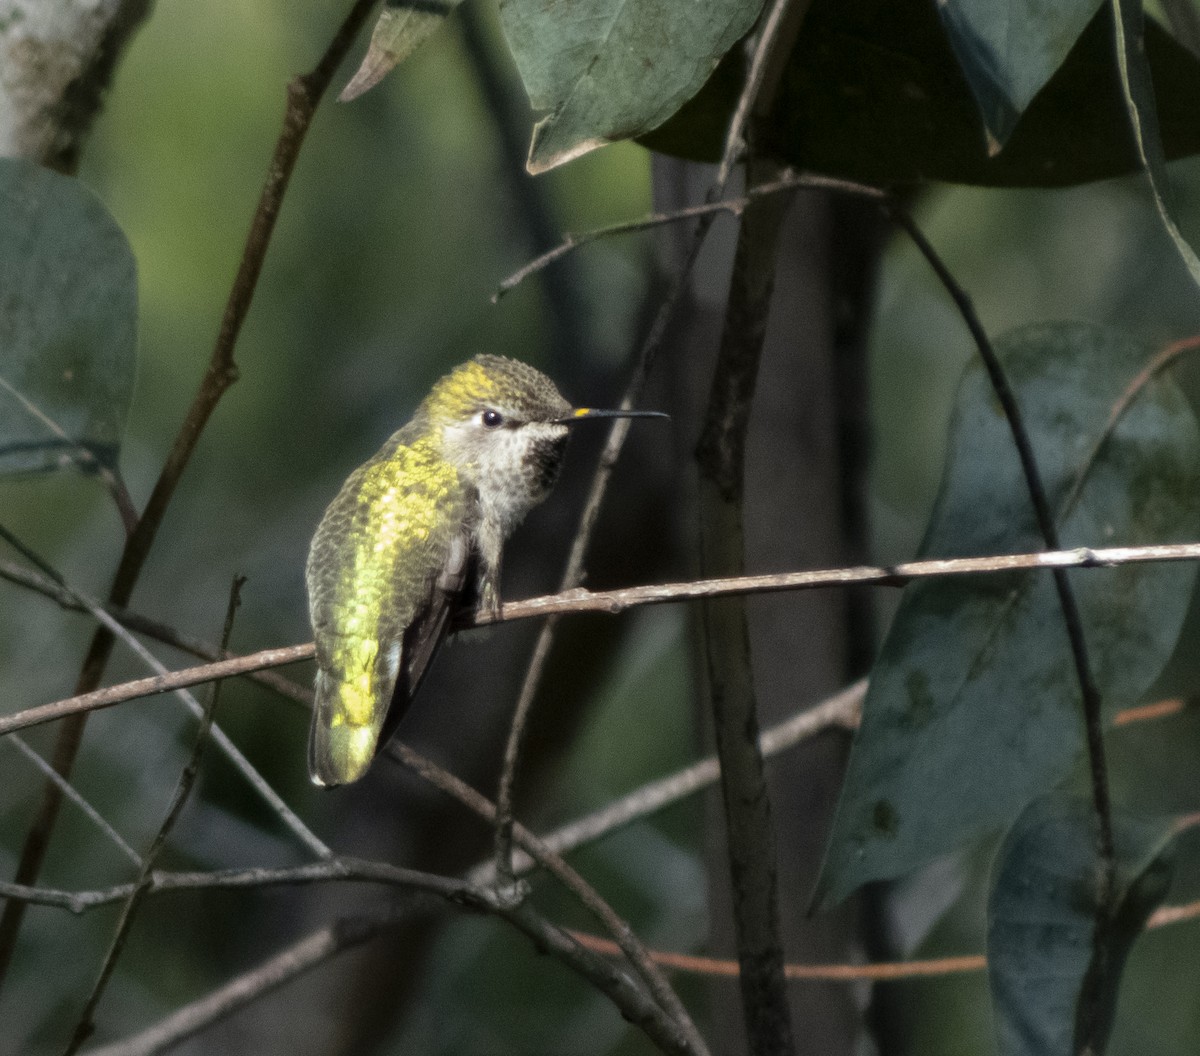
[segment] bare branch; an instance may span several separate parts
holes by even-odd
[[[73,891],[0,883],[0,897],[66,910],[76,914],[127,900],[140,888],[148,896],[191,891],[256,889],[277,886],[304,886],[323,883],[372,883],[401,888],[416,893],[434,895],[446,900],[469,903],[473,897],[471,883],[434,874],[352,857],[339,857],[299,866],[274,868],[261,867],[195,872],[151,871],[142,879],[101,889]]]
[[[554,594],[503,604],[498,620],[483,614],[463,621],[464,628],[542,616],[589,612],[616,615],[641,605],[683,602],[710,597],[826,588],[853,585],[901,586],[913,579],[967,576],[1041,569],[1099,569],[1137,563],[1200,560],[1200,542],[1129,547],[1090,548],[904,562],[889,566],[866,566],[720,578],[598,591],[576,588]],[[0,717],[0,736],[79,712],[104,709],[126,701],[228,677],[312,659],[315,650],[311,643],[271,649],[121,684]],[[281,691],[294,698],[311,700],[311,693],[296,686]]]
[[[739,218],[750,203],[762,197],[798,190],[826,190],[879,200],[887,199],[887,192],[870,186],[815,174],[789,172],[779,179],[754,186],[742,197],[734,199],[721,199],[662,213],[652,213],[638,219],[610,225],[579,234],[567,234],[560,244],[532,260],[502,281],[492,296],[493,303],[535,274],[577,249],[592,242],[625,234],[639,232],[712,214],[726,213]]]
[[[205,997],[191,1003],[139,1035],[92,1052],[91,1056],[148,1056],[190,1036],[353,945],[368,941],[395,923],[407,919],[417,904],[410,902],[386,915],[340,921],[320,930]],[[353,858],[339,858],[316,864],[284,869],[230,870],[206,873],[153,873],[149,893],[216,888],[262,887],[271,885],[362,881],[384,883],[458,902],[468,901],[461,881]],[[870,965],[785,965],[786,978],[794,980],[835,981],[892,980],[983,968],[982,957],[971,957]],[[0,896],[81,912],[126,898],[133,887],[129,884],[92,892],[71,892],[0,884]],[[865,687],[859,682],[832,698],[763,733],[763,750],[766,756],[782,748],[793,734],[787,728],[840,705],[857,704]],[[737,973],[736,962],[649,951],[656,963],[680,970],[729,975]],[[1200,902],[1190,906],[1161,908],[1146,927],[1155,927],[1200,915]],[[1182,702],[1169,700],[1165,705],[1128,709],[1117,717],[1118,723],[1178,712]],[[572,931],[578,942],[606,954],[620,949],[607,940]],[[546,846],[558,850],[560,831],[543,838]],[[675,776],[679,777],[710,764],[708,759]],[[851,721],[851,711],[838,721]],[[519,839],[527,833],[518,826]]]
[[[247,656],[233,658],[172,672],[164,670],[162,674],[140,679],[32,708],[0,720],[0,736],[12,731],[57,720],[78,713],[104,709],[125,701],[173,691],[261,668],[267,668],[312,658],[314,654],[312,643],[303,645],[267,650]]]
[[[650,959],[646,948],[629,926],[582,876],[524,827],[513,824],[512,834],[516,841],[531,857],[564,885],[596,919],[606,927],[634,968],[646,983],[657,1002],[688,1041],[688,1048],[697,1053],[707,1053],[707,1048],[686,1010],[663,975]],[[460,779],[414,751],[402,742],[394,739],[385,751],[388,756],[397,760],[435,787],[448,794],[487,822],[495,823],[499,808]],[[519,905],[525,892],[513,881],[498,889],[497,898]]]
[[[63,795],[79,808],[134,866],[140,868],[142,859],[121,835],[77,789],[58,774],[43,757],[39,754],[22,738],[16,733],[6,740],[37,768],[47,780],[56,784]]]
[[[717,782],[720,773],[718,759],[713,754],[678,772],[650,782],[541,838],[546,849],[560,855],[597,840],[634,821],[648,816]],[[773,756],[832,726],[856,727],[868,683],[862,679],[823,702],[802,710],[790,718],[764,731],[759,739],[763,757]],[[495,861],[489,860],[481,863],[467,875],[472,882],[486,886],[495,882]],[[517,852],[513,859],[514,874],[521,876],[533,869],[537,863],[526,852]]]
[[[102,608],[125,628],[204,660],[214,661],[234,656],[228,653],[222,654],[216,646],[142,614],[120,606],[105,604]],[[90,614],[87,607],[78,602],[73,595],[49,578],[13,562],[0,560],[0,578],[46,596],[66,610]],[[244,676],[291,698],[311,701],[312,690],[270,670],[244,672]]]

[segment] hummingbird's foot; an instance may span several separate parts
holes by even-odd
[[[498,620],[501,614],[502,602],[497,588],[492,582],[485,582],[481,588],[479,604],[479,613],[492,621]]]

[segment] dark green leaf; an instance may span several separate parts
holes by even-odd
[[[380,82],[393,68],[406,59],[439,28],[462,0],[388,0],[381,12],[374,28],[367,53],[355,74],[339,95],[339,101],[348,102],[361,95]]]
[[[1147,65],[1143,42],[1145,28],[1140,0],[1114,0],[1117,54],[1124,98],[1141,166],[1148,176],[1153,200],[1164,227],[1196,283],[1200,286],[1200,260],[1182,235],[1170,214],[1166,198],[1169,192],[1163,146],[1156,113],[1154,88]]]
[[[611,141],[639,136],[664,122],[709,79],[723,55],[754,24],[763,0],[708,0],[704,3],[666,3],[656,0],[500,0],[501,23],[534,109],[549,112],[535,126],[528,167],[532,173],[552,168]]]
[[[1090,801],[1057,793],[1037,799],[1023,812],[1004,839],[995,864],[988,908],[988,969],[1000,1056],[1040,1056],[1051,1053],[1073,1054],[1086,1041],[1093,1056],[1103,1053],[1111,1027],[1121,975],[1129,950],[1152,912],[1166,896],[1172,874],[1171,824],[1114,817],[1114,834],[1118,863],[1115,911],[1105,926],[1097,930],[1098,879],[1097,822]]]
[[[99,200],[77,181],[25,161],[0,158],[0,473],[40,471],[71,465],[88,465],[81,448],[103,464],[114,465],[131,397],[136,365],[136,270],[133,255],[123,233]]]
[[[1114,53],[1112,11],[1104,4],[1046,86],[1034,97],[1001,152],[991,157],[978,108],[932,4],[923,0],[814,0],[799,36],[766,131],[766,143],[781,160],[812,171],[883,185],[938,180],[987,186],[1066,186],[1138,171],[1140,162],[1131,134]],[[1200,91],[1200,61],[1154,22],[1146,22],[1146,59],[1153,78],[1164,150],[1168,160],[1200,153],[1200,123],[1194,118]],[[740,56],[735,49],[689,106],[641,141],[650,148],[700,160],[715,161],[741,85]]]
[[[1007,825],[1028,800],[1056,784],[1083,747],[1078,684],[1051,575],[1041,571],[918,582],[908,587],[874,669],[821,879],[820,895],[835,901],[869,880],[898,876]],[[1200,533],[1200,441],[1193,412],[1172,381],[1160,376],[1140,391],[1094,459],[1088,459],[1116,400],[1149,357],[1148,350],[1118,333],[1084,324],[1054,324],[1020,329],[996,346],[1017,395],[1064,546],[1132,545],[1193,539]],[[970,366],[959,389],[943,480],[921,553],[933,557],[1029,551],[1043,547],[1008,427],[981,366]],[[1146,565],[1069,572],[1083,618],[1091,663],[1108,713],[1139,698],[1174,648],[1195,577],[1195,565]],[[1076,499],[1071,498],[1080,471],[1085,475]]]
[[[955,53],[976,100],[995,153],[1002,148],[1027,106],[1060,66],[1103,0],[982,0],[944,0],[936,5]]]

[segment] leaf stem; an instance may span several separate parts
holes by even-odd
[[[1097,821],[1097,907],[1095,951],[1105,950],[1107,943],[1099,941],[1112,920],[1116,906],[1116,859],[1113,830],[1112,806],[1103,733],[1102,698],[1091,669],[1081,615],[1065,569],[1056,567],[1052,572],[1080,688],[1094,810]],[[1007,418],[1039,528],[1049,550],[1061,550],[1055,522],[1015,394],[970,299],[907,212],[892,203],[884,210],[903,228],[925,258],[956,305],[973,338],[997,398]]]

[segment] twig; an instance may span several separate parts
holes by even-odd
[[[88,1056],[151,1056],[193,1034],[342,951],[369,941],[403,917],[403,912],[343,918],[309,936],[252,971],[245,974],[138,1035],[94,1050]],[[573,940],[566,932],[554,926],[526,905],[508,906],[487,891],[472,892],[469,897],[475,907],[498,915],[522,931],[541,951],[554,955],[609,997],[627,1020],[640,1028],[662,1051],[683,1056],[702,1056],[704,1049],[696,1049],[661,1009],[622,972]]]
[[[219,679],[213,685],[209,701],[196,734],[191,752],[178,780],[171,803],[143,860],[138,876],[124,905],[115,931],[95,982],[64,1052],[64,1056],[73,1056],[95,1030],[94,1016],[125,945],[136,912],[150,882],[150,875],[168,837],[189,798],[197,776],[201,759],[213,726],[213,720],[223,682]],[[222,650],[228,647],[235,615],[244,578],[235,576],[232,582],[221,641]]]
[[[125,628],[204,660],[215,661],[233,656],[227,653],[223,658],[216,646],[180,631],[164,623],[123,607],[106,604],[101,607]],[[54,601],[63,609],[90,614],[87,607],[78,602],[70,592],[65,590],[48,577],[13,562],[0,560],[0,578],[39,593]],[[269,670],[245,672],[245,676],[288,697],[312,700],[312,690]]]
[[[63,795],[82,811],[136,868],[141,866],[141,858],[121,835],[77,789],[58,774],[43,757],[39,754],[19,735],[13,734],[7,741],[37,768],[47,780],[56,784]]]
[[[644,818],[717,782],[720,772],[717,758],[713,754],[669,776],[649,782],[600,808],[541,837],[543,845],[552,852],[561,855],[593,842],[634,821]],[[764,758],[773,756],[831,726],[856,727],[867,683],[864,678],[826,700],[803,711],[761,733],[760,746]],[[467,874],[472,883],[487,885],[495,882],[495,861],[487,859]],[[526,852],[517,852],[513,859],[514,874],[521,876],[533,869],[537,863]]]
[[[127,900],[140,889],[144,895],[151,896],[190,891],[258,889],[277,886],[304,886],[323,883],[371,883],[400,888],[413,893],[433,895],[450,901],[469,903],[472,897],[472,884],[460,880],[380,862],[348,857],[339,857],[298,866],[273,868],[261,867],[195,872],[151,871],[137,881],[91,890],[73,891],[0,883],[0,897],[25,901],[33,904],[63,909],[78,914]]]
[[[104,709],[128,700],[169,692],[261,668],[267,668],[314,657],[312,643],[304,645],[265,650],[248,656],[238,657],[167,673],[140,679],[32,708],[0,719],[0,736],[13,731],[49,722],[80,713]]]
[[[126,485],[119,473],[106,465],[86,446],[68,435],[61,425],[17,389],[4,377],[0,375],[0,386],[22,405],[26,412],[36,419],[65,444],[70,457],[80,469],[93,471],[100,477],[113,500],[127,535],[133,531],[138,519],[138,514]]]
[[[903,979],[956,974],[980,971],[986,969],[986,958],[982,955],[962,956],[900,962],[856,965],[848,964],[784,964],[784,973],[788,980],[819,982],[893,981]],[[654,950],[650,952],[656,963],[668,968],[703,976],[738,977],[742,973],[738,961]],[[581,945],[610,957],[620,952],[610,940],[572,930],[572,935]]]
[[[707,1048],[685,1009],[663,975],[648,957],[647,950],[630,927],[583,877],[528,830],[514,824],[512,832],[517,842],[526,852],[565,886],[595,918],[606,927],[634,968],[647,984],[656,1001],[689,1040],[690,1047],[699,1053],[707,1053]],[[402,742],[394,739],[386,750],[388,754],[432,785],[451,796],[485,821],[494,824],[499,808],[457,777],[419,754]],[[497,890],[499,899],[517,904],[524,901],[514,882]]]
[[[1111,799],[1105,752],[1101,694],[1090,665],[1082,619],[1066,572],[1060,568],[1052,571],[1081,694],[1093,802],[1098,825],[1097,852],[1099,861],[1093,958],[1089,965],[1088,976],[1103,978],[1107,970],[1108,933],[1115,918],[1117,861],[1114,842]],[[1049,550],[1060,549],[1055,521],[1041,479],[1033,449],[1013,390],[968,296],[908,214],[897,206],[888,206],[886,210],[915,243],[955,303],[973,337],[995,393],[1005,413],[1030,496],[1039,530]],[[1081,1009],[1081,1017],[1092,1022],[1097,1010]],[[1082,993],[1096,993],[1085,978]]]
[[[373,6],[373,0],[356,0],[315,69],[289,83],[287,110],[207,370],[138,523],[127,538],[107,600],[118,606],[127,605],[176,487],[206,423],[223,394],[238,376],[233,352],[251,302],[282,200],[313,114],[332,77]],[[49,783],[44,788],[42,802],[25,838],[15,876],[17,883],[36,883],[63,800],[57,785]],[[108,628],[99,628],[93,637],[76,685],[77,694],[91,691],[99,685],[115,641]],[[86,714],[79,714],[62,725],[51,762],[61,777],[68,778],[85,732]],[[0,987],[10,965],[24,913],[23,903],[9,903],[0,917]]]
[[[223,730],[218,726],[213,728],[212,737],[220,750],[285,826],[315,855],[323,859],[333,854],[298,817],[236,746]],[[104,611],[98,602],[65,582],[55,570],[0,525],[0,535],[75,598],[116,638],[120,639],[161,678],[168,673],[161,662],[123,627]],[[199,720],[203,718],[204,710],[192,695],[181,689],[175,689],[177,696]],[[58,711],[51,710],[52,717],[73,717],[84,714],[70,709]],[[26,882],[18,877],[17,883]]]
[[[1105,444],[1114,432],[1118,423],[1133,402],[1149,382],[1173,364],[1181,355],[1200,348],[1200,336],[1195,336],[1170,343],[1151,359],[1146,365],[1128,384],[1112,407],[1107,421],[1097,436],[1087,454],[1080,462],[1080,467],[1070,490],[1060,506],[1060,518],[1072,511],[1082,492],[1088,476]]]
[[[532,276],[573,251],[592,242],[624,234],[639,232],[712,214],[726,213],[739,218],[752,202],[762,197],[798,190],[826,190],[879,200],[887,199],[887,192],[870,186],[815,174],[789,172],[779,179],[751,187],[744,196],[734,199],[720,199],[661,213],[652,213],[638,219],[614,224],[578,234],[567,234],[558,245],[529,262],[503,280],[492,295],[493,303]]]
[[[361,916],[342,918],[300,940],[255,968],[234,978],[202,998],[190,1003],[138,1034],[89,1051],[87,1056],[153,1056],[182,1041],[347,949],[363,944],[381,933],[392,923],[386,915],[380,914],[373,917]]]
[[[1109,568],[1129,564],[1200,559],[1200,542],[1129,547],[1090,548],[904,562],[889,566],[865,566],[709,579],[593,592],[582,588],[505,604],[498,622],[483,615],[466,626],[480,626],[541,616],[588,612],[616,615],[641,605],[673,603],[725,596],[827,588],[852,585],[899,586],[916,579],[995,574],[1021,570],[1088,569]],[[121,684],[0,717],[0,736],[83,711],[99,710],[131,700],[227,677],[311,659],[315,653],[312,642],[262,651]],[[293,685],[283,693],[295,699],[312,700],[309,690]]]

